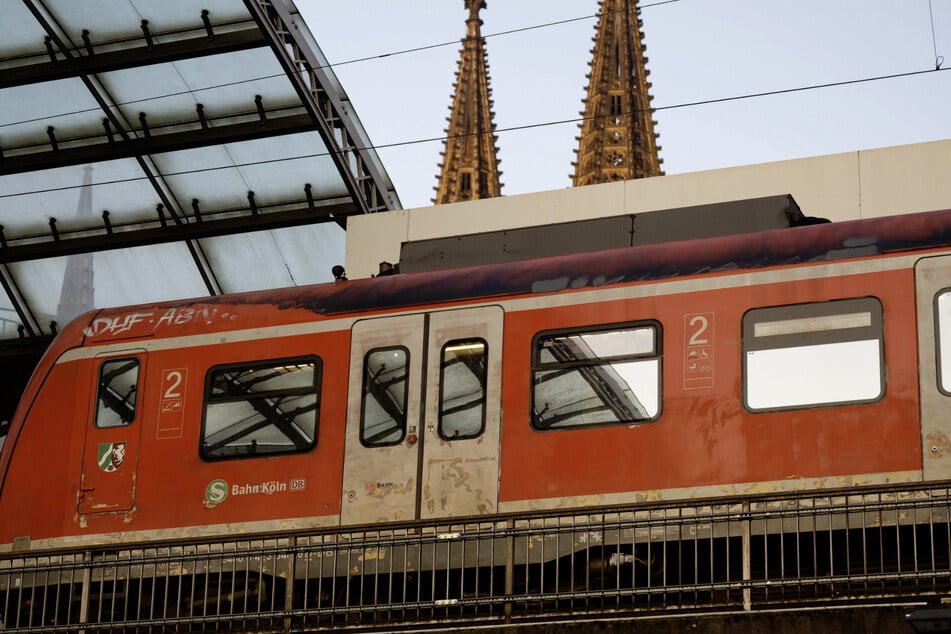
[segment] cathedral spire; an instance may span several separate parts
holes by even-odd
[[[434,202],[440,204],[500,196],[501,188],[497,142],[489,81],[488,65],[479,12],[487,6],[485,0],[464,0],[468,13],[466,37],[462,40],[462,44],[448,126],[446,130],[447,138],[444,147]]]
[[[657,135],[654,131],[655,122],[652,118],[649,75],[637,0],[600,0],[600,9],[590,68],[578,149],[574,164],[573,185],[577,186],[661,175],[661,161],[658,156]]]
[[[60,326],[64,325],[73,318],[94,308],[93,253],[81,253],[67,257],[63,283],[57,308],[56,320]],[[88,218],[92,216],[92,167],[87,165],[84,169],[83,185],[81,189],[77,209],[77,218]]]

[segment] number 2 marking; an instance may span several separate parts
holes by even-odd
[[[181,370],[172,370],[166,372],[165,379],[168,384],[168,386],[164,393],[163,398],[168,399],[175,399],[183,397],[178,390],[183,380],[183,374]]]
[[[701,336],[707,329],[709,324],[707,318],[701,315],[697,315],[689,321],[689,326],[694,327],[699,326],[689,339],[688,341],[688,345],[701,345],[709,343],[708,338],[701,338]]]

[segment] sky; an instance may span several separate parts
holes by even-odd
[[[951,138],[951,0],[640,0],[663,170],[675,174]],[[294,0],[344,88],[395,185],[404,209],[431,205],[467,13],[461,0]],[[504,196],[570,187],[598,0],[488,0],[483,14]],[[805,90],[800,88],[912,73],[919,74]],[[934,71],[941,55],[941,71]]]

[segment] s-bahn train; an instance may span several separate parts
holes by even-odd
[[[948,479],[951,468],[951,211],[936,211],[421,273],[101,310],[81,316],[59,332],[28,384],[0,454],[0,550],[29,550],[469,516],[733,494]]]

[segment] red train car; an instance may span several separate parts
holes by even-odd
[[[516,511],[781,490],[943,479],[951,476],[951,369],[951,210],[905,216],[818,225],[527,261],[97,311],[77,319],[60,333],[34,372],[0,453],[0,550],[24,550],[445,517],[486,516]]]

